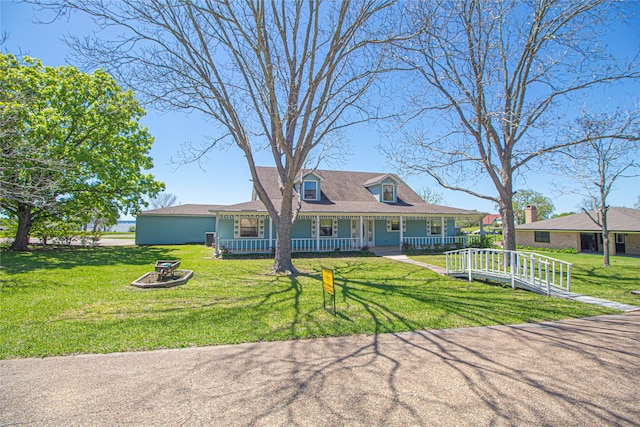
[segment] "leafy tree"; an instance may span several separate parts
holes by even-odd
[[[616,57],[602,43],[608,25],[623,25],[628,4],[601,0],[533,1],[425,0],[411,3],[403,21],[417,36],[397,45],[397,59],[412,71],[410,105],[417,105],[416,120],[405,125],[403,144],[394,144],[387,152],[399,166],[412,173],[425,173],[435,178],[443,187],[464,192],[497,203],[503,222],[504,249],[515,250],[515,226],[513,204],[515,179],[544,154],[577,142],[558,138],[570,123],[566,116],[567,106],[606,84],[636,78],[640,75],[637,57],[628,62]],[[477,184],[480,178],[490,179],[492,186],[482,188]],[[425,123],[443,124],[441,130]]]
[[[574,212],[561,212],[563,213],[555,214],[551,215],[551,218],[557,218],[566,216],[573,215],[576,213]]]
[[[555,169],[574,180],[576,185],[565,191],[585,196],[583,211],[587,213],[593,222],[601,228],[603,240],[603,267],[610,267],[608,216],[609,205],[606,200],[618,181],[625,178],[640,176],[640,164],[637,160],[640,155],[640,112],[626,113],[616,111],[611,113],[606,112],[595,115],[585,113],[577,120],[578,128],[575,132],[579,139],[587,142],[566,148],[561,152],[562,157],[555,162]],[[625,138],[610,138],[610,134],[629,135]]]
[[[547,197],[536,191],[528,189],[521,189],[516,192],[513,197],[513,204],[514,218],[517,224],[521,224],[525,222],[525,207],[528,205],[534,205],[537,210],[537,216],[539,220],[541,220],[549,218],[554,209],[553,201]]]
[[[39,60],[27,57],[20,61],[9,53],[0,57],[0,130],[2,137],[0,164],[0,207],[7,215],[17,219],[17,230],[11,250],[26,250],[32,225],[39,220],[44,222],[58,218],[73,218],[87,224],[95,216],[112,217],[119,212],[127,213],[138,211],[144,195],[157,193],[163,186],[141,170],[152,168],[152,162],[148,155],[153,139],[139,121],[144,113],[130,91],[123,91],[111,76],[99,69],[89,76],[70,66],[52,67],[43,66]]]
[[[187,147],[193,159],[200,159],[216,145],[231,141],[241,150],[246,158],[255,190],[275,224],[277,238],[273,272],[296,272],[291,260],[291,231],[299,211],[299,196],[294,193],[294,185],[302,170],[316,164],[342,128],[369,118],[365,95],[371,87],[385,57],[380,34],[387,24],[383,14],[393,1],[334,2],[298,1],[240,1],[164,2],[121,0],[117,2],[61,0],[35,1],[54,10],[59,16],[70,10],[83,12],[93,17],[98,28],[118,28],[118,40],[77,40],[74,45],[90,64],[103,66],[160,107],[202,112],[213,124],[214,141],[201,147]],[[281,199],[270,200],[257,172],[255,155],[260,151],[270,153],[278,173]]]

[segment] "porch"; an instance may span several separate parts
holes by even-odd
[[[456,218],[452,217],[385,215],[301,215],[292,229],[291,252],[317,252],[354,251],[381,246],[396,247],[400,251],[404,249],[425,249],[441,247],[454,248],[465,248],[481,236],[469,235],[456,235],[455,222]],[[216,228],[221,231],[216,234],[216,253],[269,253],[275,251],[276,243],[275,227],[270,217],[263,215],[240,214],[230,215],[218,215]]]
[[[403,237],[403,245],[383,246],[373,246],[363,245],[361,238],[291,238],[291,252],[321,252],[344,251],[357,251],[367,247],[395,248],[398,252],[407,247],[415,249],[426,249],[440,247],[456,247],[465,248],[479,238],[478,236],[466,235],[462,236],[445,237],[446,239],[426,237]],[[227,253],[269,253],[275,251],[276,239],[219,239],[217,244],[218,252]]]

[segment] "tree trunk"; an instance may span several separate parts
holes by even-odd
[[[503,249],[512,251],[516,249],[515,228],[514,215],[512,203],[512,199],[505,200],[501,198],[499,206],[499,210],[502,220],[503,244]]]
[[[28,246],[31,227],[33,223],[33,218],[31,210],[27,205],[21,205],[19,209],[18,220],[18,227],[15,239],[9,249],[13,251],[28,251]]]
[[[280,214],[274,220],[276,227],[277,234],[276,239],[276,246],[275,259],[272,272],[277,273],[295,274],[299,272],[293,265],[291,257],[291,230],[293,226],[292,219],[292,211],[291,196],[282,199]]]
[[[609,240],[609,234],[607,218],[607,208],[604,208],[601,212],[602,235],[603,237],[603,267],[610,267],[610,263]]]

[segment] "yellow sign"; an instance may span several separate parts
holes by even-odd
[[[322,268],[322,275],[323,287],[324,291],[332,295],[334,295],[334,281],[333,270]]]

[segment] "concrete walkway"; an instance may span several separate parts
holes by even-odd
[[[406,426],[427,425],[468,426],[491,425],[634,426],[640,424],[640,312],[621,315],[532,324],[347,337],[103,355],[88,355],[0,361],[0,425],[43,426],[187,425],[192,426]]]
[[[588,304],[596,305],[626,312],[628,312],[640,310],[640,307],[636,306],[607,300],[566,291],[560,291],[554,290],[551,296],[560,298],[573,300]],[[374,247],[374,253],[379,256],[393,260],[418,266],[429,269],[440,275],[447,275],[447,269],[441,267],[413,260],[406,256],[401,254],[399,248],[395,247],[385,247],[377,252]]]

